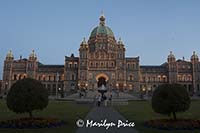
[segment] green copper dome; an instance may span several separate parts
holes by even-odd
[[[111,29],[107,26],[105,26],[105,20],[104,16],[101,16],[100,18],[100,22],[99,26],[95,27],[92,31],[90,37],[93,37],[97,35],[98,34],[103,34],[111,36],[115,37],[114,36],[114,35]]]
[[[96,27],[92,30],[91,35],[91,37],[93,37],[97,35],[98,34],[104,34],[112,36],[114,36],[113,32],[112,31],[109,27],[100,25]]]

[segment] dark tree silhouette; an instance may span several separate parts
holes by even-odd
[[[183,112],[189,109],[190,105],[190,97],[188,92],[185,87],[179,84],[165,84],[158,86],[154,92],[152,98],[152,107],[154,111],[161,114],[165,114],[168,115],[173,114],[173,119],[176,120],[176,112]]]
[[[45,89],[41,82],[34,79],[27,78],[18,81],[12,85],[8,93],[7,98],[7,105],[9,109],[16,113],[29,113],[29,116],[32,117],[32,111],[35,110],[41,110],[48,106],[48,93],[47,89]]]

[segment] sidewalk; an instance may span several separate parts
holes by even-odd
[[[86,122],[87,120],[91,120],[99,122],[101,122],[101,120],[103,120],[107,119],[107,123],[113,122],[117,124],[118,124],[118,120],[122,120],[124,122],[127,120],[115,110],[111,107],[94,107],[88,114],[86,117],[84,121],[85,123],[84,127],[80,128],[77,129],[76,133],[138,133],[138,131],[136,131],[135,127],[123,127],[117,128],[117,126],[110,127],[107,131],[105,127],[86,127]]]

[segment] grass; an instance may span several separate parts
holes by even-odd
[[[158,114],[153,111],[151,107],[151,103],[148,101],[130,101],[128,105],[126,106],[116,106],[115,108],[126,118],[130,121],[134,121],[136,126],[134,127],[141,133],[167,133],[171,132],[176,133],[200,133],[200,130],[188,131],[189,130],[170,131],[159,130],[150,128],[144,127],[144,121],[152,119],[163,118],[168,118],[167,116],[163,116]],[[200,106],[200,101],[192,101],[191,104],[191,106],[189,110],[183,113],[177,113],[177,118],[185,118],[200,119],[200,114],[199,110]]]
[[[42,133],[56,133],[54,132],[61,133],[74,133],[76,130],[76,120],[79,119],[84,119],[91,107],[91,106],[88,105],[78,104],[75,103],[70,101],[50,101],[48,107],[42,111],[35,111],[33,112],[33,116],[38,117],[50,117],[57,118],[61,120],[63,120],[67,122],[67,124],[58,128],[53,128],[47,129],[49,128],[39,129],[0,129],[0,133],[33,133],[37,132]],[[16,114],[8,110],[6,103],[4,100],[0,100],[0,120],[6,120],[23,117],[28,117],[28,114]]]
[[[50,101],[48,107],[42,111],[34,111],[33,115],[36,117],[51,117],[66,121],[67,123],[66,125],[58,128],[54,128],[48,129],[49,128],[39,129],[0,129],[0,133],[33,133],[37,132],[42,133],[56,133],[54,132],[61,133],[74,133],[76,130],[76,125],[75,123],[77,119],[84,119],[86,115],[89,111],[91,109],[90,105],[77,104],[73,102],[69,101]],[[176,133],[200,133],[200,130],[188,131],[180,130],[182,131],[166,131],[153,129],[144,127],[144,121],[152,119],[161,118],[167,118],[167,116],[163,116],[158,114],[154,112],[153,111],[151,107],[151,103],[147,101],[130,101],[128,105],[126,106],[124,105],[115,107],[122,115],[130,121],[134,121],[136,125],[136,129],[141,133],[167,133],[171,132]],[[192,100],[190,109],[186,112],[182,113],[178,113],[177,116],[179,118],[187,118],[200,119],[200,114],[199,109],[200,105],[200,101],[193,101]],[[0,100],[0,120],[6,120],[23,117],[27,117],[29,115],[27,114],[16,114],[8,110],[8,109],[4,100]]]

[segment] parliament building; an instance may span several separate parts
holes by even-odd
[[[61,89],[65,92],[70,91],[75,91],[81,89],[90,90],[94,90],[103,85],[105,85],[107,89],[112,90],[137,92],[146,91],[152,91],[159,85],[165,83],[179,83],[185,86],[191,94],[199,92],[200,86],[200,63],[197,55],[194,51],[190,61],[183,59],[176,59],[175,55],[171,52],[169,54],[166,60],[163,64],[156,66],[140,65],[140,57],[126,57],[126,51],[124,43],[121,39],[117,40],[116,39],[112,31],[105,23],[105,17],[102,15],[98,26],[93,29],[88,40],[84,38],[80,45],[79,52],[79,56],[77,57],[72,54],[69,56],[65,56],[65,61],[63,65],[46,65],[39,61],[39,59],[36,55],[34,49],[28,58],[24,58],[14,59],[12,51],[9,51],[4,61],[3,75],[2,88],[2,92],[7,93],[12,84],[21,79],[26,78],[33,78],[41,81],[43,84],[49,91],[51,95],[55,95],[57,89]]]

